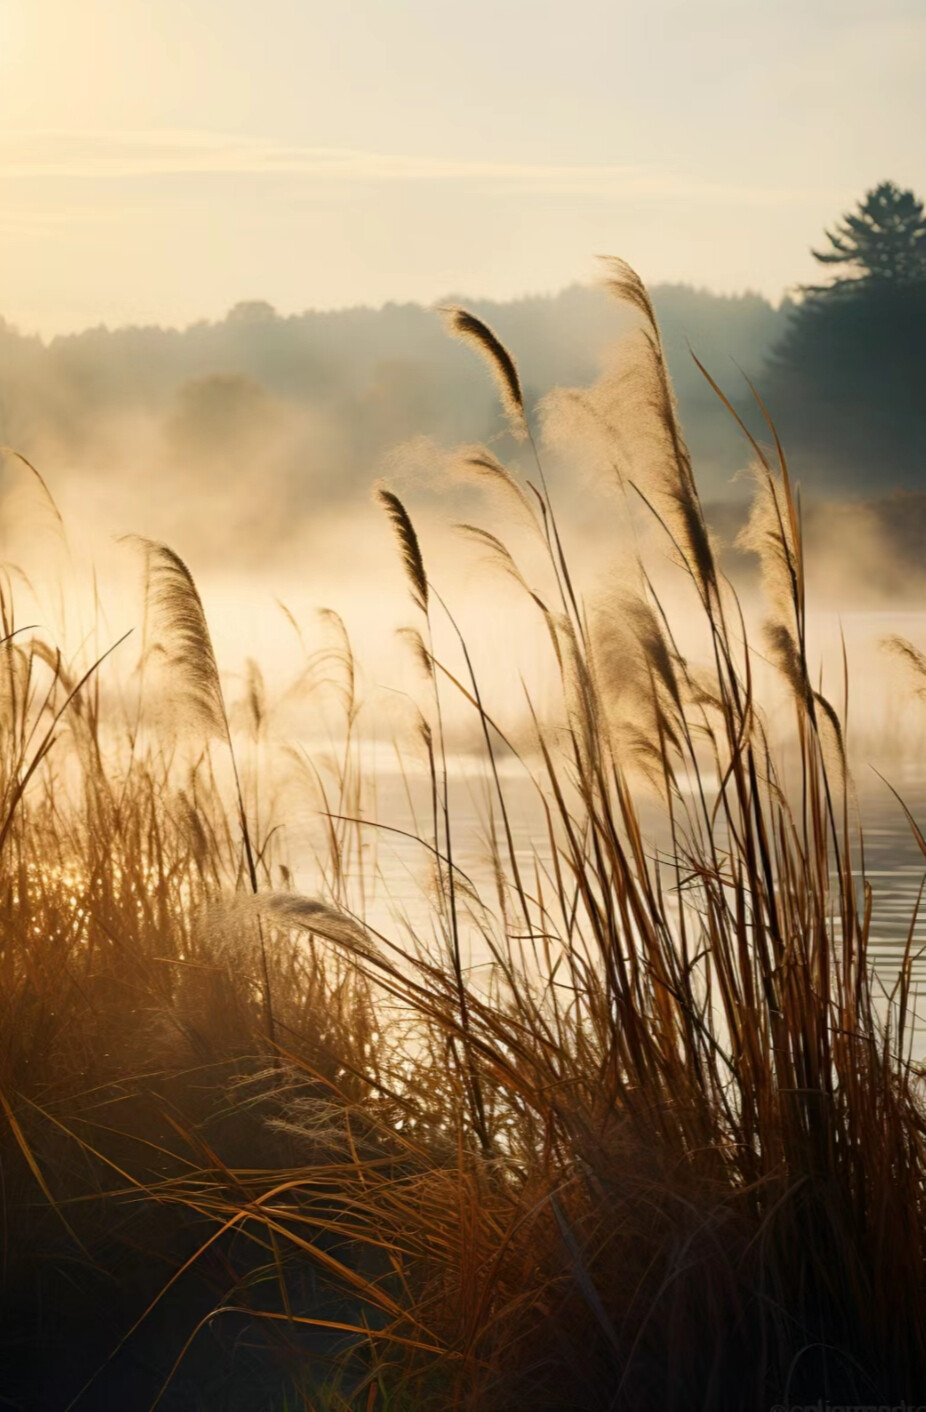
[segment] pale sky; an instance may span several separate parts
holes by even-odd
[[[238,300],[263,297],[283,311],[410,299],[429,302],[451,293],[499,297],[553,290],[592,274],[595,253],[620,253],[652,281],[684,280],[726,291],[758,289],[774,298],[813,271],[808,249],[832,219],[883,177],[926,192],[926,4],[919,0],[368,0],[0,0],[0,313],[25,330],[52,333],[104,322],[182,323],[221,316]]]

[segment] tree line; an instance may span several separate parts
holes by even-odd
[[[170,520],[171,506],[186,507],[195,491],[213,506],[208,519],[219,551],[245,516],[256,558],[327,505],[356,505],[402,441],[422,436],[441,446],[494,440],[501,426],[492,390],[467,352],[447,338],[434,312],[412,304],[281,316],[261,300],[239,304],[226,318],[183,328],[95,329],[47,341],[21,334],[0,320],[0,441],[27,454],[60,490],[100,487],[96,501],[109,504],[118,488],[119,516],[154,536],[174,541],[185,527]],[[882,494],[898,489],[926,491],[926,218],[915,194],[884,181],[837,223],[816,255],[827,281],[805,287],[777,307],[758,294],[726,296],[675,284],[652,289],[685,428],[707,498],[717,502],[746,492],[733,478],[744,463],[744,445],[731,418],[689,357],[693,348],[746,419],[757,414],[737,367],[756,385],[769,409],[807,495]],[[526,397],[531,403],[553,385],[582,386],[598,376],[602,349],[618,340],[628,321],[602,290],[576,286],[559,293],[501,302],[472,301],[470,306],[519,351]],[[573,478],[564,467],[561,499],[568,507]],[[253,484],[268,490],[255,512]]]

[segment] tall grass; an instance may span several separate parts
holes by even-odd
[[[5,1032],[0,1091],[21,1180],[62,1225],[61,1241],[88,1243],[85,1211],[143,1210],[176,1241],[172,1276],[139,1300],[128,1348],[198,1269],[211,1296],[160,1361],[163,1406],[217,1329],[245,1330],[263,1358],[244,1404],[324,1408],[767,1409],[776,1404],[917,1402],[926,1390],[926,1163],[922,1071],[912,1058],[913,926],[893,991],[880,995],[869,952],[872,902],[840,714],[814,683],[808,655],[800,512],[786,457],[768,421],[768,446],[749,438],[757,490],[746,542],[763,563],[769,618],[758,648],[718,563],[674,406],[654,312],[636,275],[615,260],[607,280],[640,317],[638,358],[616,380],[548,410],[596,437],[619,488],[656,526],[696,608],[707,659],[691,661],[643,563],[618,601],[587,605],[572,569],[514,360],[490,329],[458,309],[450,324],[487,358],[533,465],[523,479],[486,451],[470,461],[528,514],[547,569],[534,581],[492,528],[467,528],[531,597],[560,669],[560,710],[545,714],[531,702],[531,748],[511,740],[492,711],[463,635],[453,662],[437,657],[435,628],[457,632],[402,499],[380,492],[408,574],[414,647],[430,682],[419,730],[430,773],[431,820],[420,845],[434,862],[436,945],[371,922],[348,878],[359,850],[363,790],[352,745],[357,705],[348,643],[338,644],[347,743],[324,807],[331,841],[317,897],[279,887],[245,779],[226,809],[210,754],[194,758],[180,787],[171,761],[138,749],[117,774],[101,752],[91,678],[69,698],[62,664],[51,664],[47,701],[34,695],[39,655],[7,634],[10,727],[5,736],[1,877]],[[491,898],[460,869],[444,727],[450,697],[466,702],[479,729],[490,787]],[[773,748],[754,682],[757,656],[774,661],[791,702],[794,747],[787,758]],[[546,829],[529,858],[518,848],[502,755],[532,781]],[[80,787],[60,788],[47,748],[67,720]],[[52,1131],[84,1174],[56,1185],[39,1149]],[[102,1089],[137,1104],[132,1124],[87,1117]],[[231,747],[224,702],[202,649],[192,666]],[[642,818],[643,793],[657,795],[670,846],[657,848]],[[490,981],[467,966],[464,939],[475,936],[492,960]],[[210,1106],[222,1110],[222,1143],[209,1138]]]

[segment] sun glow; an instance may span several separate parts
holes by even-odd
[[[21,11],[15,11],[10,0],[0,0],[0,60],[5,66],[15,61],[21,52],[22,31],[21,20]]]

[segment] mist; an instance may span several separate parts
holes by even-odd
[[[467,448],[486,446],[527,484],[534,473],[530,452],[511,438],[491,380],[471,351],[449,337],[437,310],[401,304],[281,318],[266,302],[238,303],[223,321],[185,328],[98,329],[45,341],[0,328],[0,438],[37,467],[62,515],[69,548],[49,553],[52,514],[15,457],[6,457],[2,478],[6,555],[38,589],[35,612],[68,642],[84,640],[97,595],[112,639],[139,626],[144,615],[137,553],[119,541],[127,533],[166,543],[186,560],[198,584],[231,696],[244,687],[248,658],[258,662],[271,688],[284,695],[301,647],[292,624],[315,645],[321,608],[335,608],[346,625],[378,721],[397,720],[416,685],[394,637],[410,616],[401,568],[372,487],[384,475],[409,506],[440,587],[454,605],[486,681],[513,679],[512,661],[539,701],[557,673],[524,597],[453,524],[475,520],[512,545],[520,544],[517,509],[466,472]],[[645,442],[654,415],[634,385],[635,319],[601,288],[575,286],[555,296],[471,305],[514,353],[567,546],[581,569],[580,591],[599,607],[621,601],[620,565],[642,538],[649,543],[649,570],[673,602],[679,595],[668,546],[647,515],[628,510],[628,488],[639,484],[641,447],[632,448],[623,487],[586,434],[557,436],[555,408],[591,389],[612,425],[620,422]],[[754,454],[734,419],[738,414],[762,444],[771,439],[746,380],[761,390],[792,311],[755,295],[728,297],[666,284],[653,291],[682,422],[722,564],[754,621],[763,613],[756,558],[738,546],[754,487],[749,467]],[[896,682],[879,651],[883,612],[918,611],[925,589],[918,551],[926,506],[915,492],[878,493],[877,479],[850,499],[808,458],[791,466],[802,491],[809,599],[817,620],[816,651],[836,676],[842,633],[858,660],[872,665],[860,713],[871,738],[899,737],[889,709]],[[76,613],[74,553],[81,562],[84,610]],[[692,357],[694,353],[731,402],[728,409]],[[71,623],[59,623],[55,602],[71,600]]]
[[[492,388],[464,349],[447,338],[437,312],[412,304],[280,317],[267,303],[240,302],[220,323],[198,323],[182,330],[156,328],[96,329],[44,342],[5,325],[0,330],[0,439],[36,463],[62,502],[87,512],[111,532],[130,529],[167,540],[202,564],[225,558],[230,547],[242,570],[304,552],[311,524],[339,509],[355,511],[396,446],[421,435],[443,445],[494,441],[503,426]],[[727,384],[742,383],[732,360],[757,377],[788,315],[758,296],[720,297],[679,286],[665,286],[655,291],[686,427],[700,461],[708,497],[725,495],[742,455],[735,428],[688,356],[687,341]],[[626,332],[629,316],[596,288],[572,287],[559,295],[469,307],[492,324],[519,358],[528,405],[554,385],[582,385],[596,377],[602,350]]]

